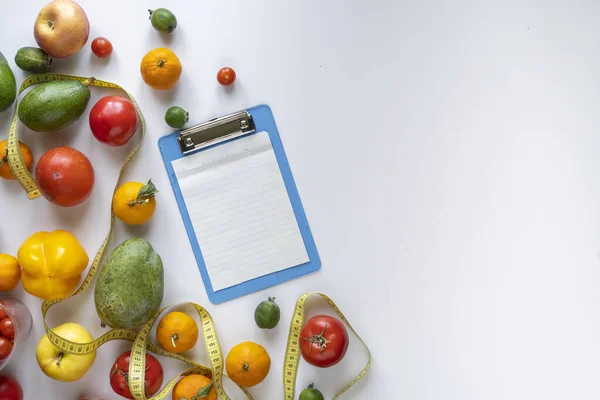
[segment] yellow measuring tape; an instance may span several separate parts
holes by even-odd
[[[46,322],[47,313],[52,306],[66,299],[44,301],[41,308],[46,334],[50,341],[63,351],[74,354],[87,354],[96,350],[104,344],[113,340],[127,340],[133,342],[129,370],[129,386],[132,394],[136,400],[147,400],[144,391],[146,352],[150,351],[156,354],[175,359],[191,365],[189,369],[171,380],[156,394],[150,400],[160,400],[165,398],[182,376],[198,373],[211,378],[215,389],[222,400],[231,400],[223,388],[222,382],[224,375],[223,371],[225,362],[213,320],[208,311],[198,304],[188,302],[197,312],[201,322],[202,332],[212,369],[178,354],[167,352],[150,342],[148,336],[157,319],[168,307],[163,308],[146,323],[139,333],[122,329],[113,329],[90,343],[77,343],[66,340],[53,332]],[[322,297],[354,333],[356,333],[334,302],[324,294],[316,293],[307,293],[298,299],[290,328],[285,358],[284,375],[284,392],[286,400],[293,400],[300,352],[300,333],[304,319],[304,304],[307,298],[314,294]],[[146,131],[146,122],[134,97],[117,84],[91,78],[54,74],[39,74],[28,77],[20,86],[19,95],[27,88],[40,83],[63,80],[76,80],[91,86],[123,90],[134,105],[140,121],[141,133],[139,141],[122,165],[113,192],[119,188],[124,170],[138,152],[144,139]],[[25,166],[18,142],[18,102],[16,102],[7,142],[7,152],[10,169],[26,191],[30,199],[35,199],[41,194],[33,178]],[[94,258],[90,268],[82,284],[69,298],[81,294],[90,286],[97,272],[113,232],[115,216],[111,205],[111,213],[109,230]],[[366,374],[370,366],[371,357],[369,352],[369,360],[367,365],[356,378],[336,395],[334,399],[338,398]],[[240,388],[248,400],[254,399],[245,388]]]

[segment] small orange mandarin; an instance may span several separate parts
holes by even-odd
[[[157,191],[151,181],[145,185],[139,182],[127,182],[118,188],[113,197],[113,201],[112,205],[115,216],[124,222],[131,225],[137,225],[142,224],[149,220],[154,214],[156,206],[156,201],[154,196]]]
[[[198,338],[198,327],[193,318],[182,312],[175,311],[168,314],[160,320],[156,333],[157,339],[161,346],[167,351],[174,353],[181,353],[189,350],[195,346]]]
[[[0,144],[0,177],[7,180],[15,180],[16,178],[10,169],[7,156],[7,140],[3,140]],[[33,164],[33,156],[31,151],[29,147],[23,143],[19,141],[19,146],[24,162],[26,168],[30,171]]]
[[[212,386],[207,396],[203,392],[208,391],[208,386],[212,384],[212,380],[202,375],[194,374],[181,378],[175,386],[172,393],[172,400],[217,400],[217,394],[215,389]]]
[[[147,53],[142,60],[140,69],[144,82],[154,89],[163,90],[169,89],[176,84],[182,74],[182,66],[180,61],[173,51],[167,48],[156,48]]]
[[[240,386],[245,387],[251,387],[260,383],[265,379],[269,372],[271,364],[271,360],[269,355],[264,347],[256,343],[250,342],[243,342],[233,347],[226,358],[226,367],[227,373],[231,380]]]

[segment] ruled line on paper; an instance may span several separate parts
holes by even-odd
[[[218,291],[252,279],[308,262],[309,258],[287,192],[268,133],[260,132],[173,161],[172,163],[204,260],[214,290]]]

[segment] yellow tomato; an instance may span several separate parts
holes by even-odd
[[[198,337],[198,327],[193,318],[182,312],[176,311],[168,314],[162,318],[158,325],[156,334],[158,342],[167,351],[174,353],[181,353],[190,350],[196,344]]]
[[[59,230],[51,232],[37,232],[24,241],[18,251],[17,258],[22,268],[22,285],[27,292],[44,300],[52,300],[65,298],[73,292],[79,283],[81,274],[88,265],[89,258],[85,250],[71,233],[63,230]]]
[[[21,269],[18,263],[16,258],[10,255],[6,254],[0,254],[0,291],[8,291],[14,289],[18,283],[21,277]]]
[[[119,187],[113,197],[113,210],[117,218],[128,224],[133,225],[143,224],[153,216],[156,206],[155,194],[158,192],[151,180],[145,185],[139,182],[128,182]]]
[[[262,382],[266,377],[269,372],[271,364],[271,359],[264,347],[256,343],[250,342],[243,342],[232,348],[227,357],[226,362],[226,367],[227,373],[231,380],[243,387],[252,387]]]

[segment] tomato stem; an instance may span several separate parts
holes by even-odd
[[[318,345],[320,349],[320,353],[321,353],[325,350],[327,346],[331,341],[328,341],[324,336],[325,332],[327,328],[327,324],[325,324],[321,333],[319,334],[314,334],[309,338],[302,338],[302,339],[310,342],[312,344],[311,345],[308,352],[309,354],[316,343]]]
[[[149,9],[148,8],[149,15],[150,14],[149,18],[151,21],[152,18],[153,10]]]

